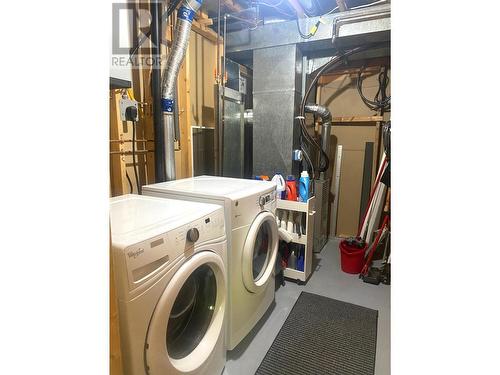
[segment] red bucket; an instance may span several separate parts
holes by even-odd
[[[342,240],[339,245],[340,252],[341,256],[341,267],[342,271],[352,274],[359,274],[363,268],[364,262],[364,258],[366,249],[366,245],[361,249],[357,247],[349,245],[346,240]]]

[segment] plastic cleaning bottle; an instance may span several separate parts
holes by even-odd
[[[277,194],[277,199],[283,199],[283,193],[285,190],[285,181],[283,177],[280,173],[278,173],[274,175],[272,179],[272,182],[275,182],[277,186],[276,188]]]
[[[300,201],[303,202],[307,202],[309,198],[309,189],[310,179],[307,171],[303,171],[301,174],[299,181],[299,191]]]
[[[296,269],[303,272],[304,270],[304,253],[302,249],[299,251],[299,255],[296,261]]]
[[[297,201],[297,194],[296,183],[295,179],[293,175],[288,175],[286,181],[286,199],[288,200]]]

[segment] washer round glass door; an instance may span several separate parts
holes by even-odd
[[[257,216],[251,225],[248,232],[243,249],[242,268],[243,279],[245,286],[250,292],[257,293],[263,289],[273,273],[278,249],[278,230],[275,217],[271,212],[263,211]]]
[[[150,373],[188,373],[201,367],[210,356],[220,338],[224,321],[225,298],[226,292],[223,260],[217,254],[211,251],[203,251],[192,256],[176,271],[159,300],[152,317],[148,330],[146,346],[146,360]]]

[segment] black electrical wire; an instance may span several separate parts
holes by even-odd
[[[136,125],[137,125],[136,121],[132,121],[133,125],[132,132],[132,152],[133,164],[134,174],[136,181],[138,194],[142,194],[141,187],[139,179],[137,170],[136,153],[136,146],[135,148],[136,142]]]
[[[132,182],[128,173],[128,171],[126,171],[126,177],[129,184],[130,193],[133,193],[133,186]]]
[[[161,19],[162,23],[166,21],[167,19],[173,12],[182,0],[174,0],[169,3],[169,4],[166,11],[162,14]],[[141,46],[150,36],[152,31],[151,28],[150,28],[137,44],[137,45],[131,48],[130,53],[130,57],[134,56],[138,51]]]
[[[357,84],[357,89],[360,96],[365,105],[369,108],[374,111],[379,110],[390,111],[390,103],[391,97],[387,95],[386,91],[389,83],[389,79],[387,75],[387,67],[383,67],[381,72],[379,74],[378,79],[379,85],[378,90],[374,98],[374,100],[370,100],[363,95],[362,88],[362,80],[363,82],[362,74],[365,68],[366,67],[362,67],[358,73]]]
[[[342,51],[321,67],[311,82],[306,90],[301,103],[298,117],[302,135],[305,140],[314,147],[317,148],[320,153],[319,173],[327,170],[329,166],[329,160],[328,156],[313,137],[311,137],[307,131],[305,120],[305,106],[312,89],[316,84],[320,76],[324,74],[328,70],[342,63],[348,57],[354,54],[368,50],[386,46],[386,43],[378,43],[374,44],[370,44],[356,47],[346,51]],[[315,175],[315,169],[312,164],[313,180]]]
[[[297,29],[300,35],[303,39],[309,39],[315,34],[310,33],[306,35],[301,31],[299,22],[299,18],[296,18]]]

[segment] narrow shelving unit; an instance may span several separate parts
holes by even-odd
[[[304,271],[300,271],[295,269],[287,268],[284,271],[284,277],[295,280],[299,283],[305,283],[312,271],[313,236],[315,211],[315,196],[311,197],[307,202],[298,202],[287,200],[277,200],[277,209],[297,212],[306,213],[306,222],[305,226],[306,230],[306,234],[299,235],[296,233],[291,234],[293,238],[292,242],[295,243],[305,245],[304,256]]]

